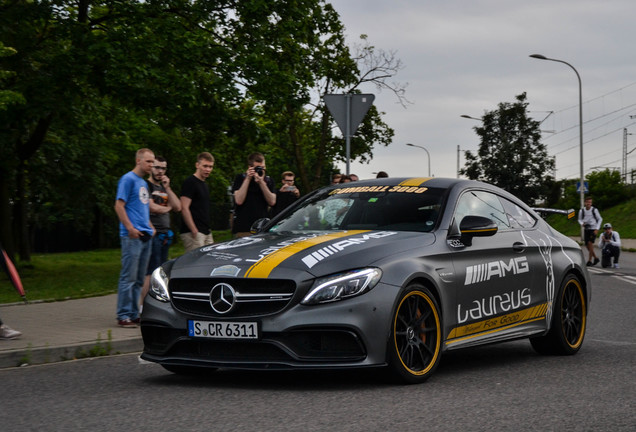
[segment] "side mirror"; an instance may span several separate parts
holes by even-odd
[[[496,223],[492,220],[488,218],[480,216],[470,216],[470,215],[463,218],[460,224],[461,242],[467,246],[471,246],[473,237],[484,237],[491,236],[497,233],[498,229]]]
[[[256,220],[252,225],[249,231],[253,234],[257,234],[263,231],[263,228],[270,222],[270,218],[263,218]]]

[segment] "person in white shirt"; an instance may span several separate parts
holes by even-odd
[[[598,246],[601,249],[602,259],[601,263],[604,268],[608,267],[619,268],[618,264],[621,248],[621,242],[619,233],[613,230],[612,226],[609,222],[603,225],[604,231],[599,239]],[[612,257],[614,262],[612,263]]]
[[[589,257],[587,264],[588,266],[592,266],[598,263],[599,260],[594,251],[594,244],[602,223],[602,218],[598,210],[592,206],[592,197],[587,197],[584,201],[584,207],[579,211],[578,222],[584,229],[584,236],[583,241],[588,251]]]

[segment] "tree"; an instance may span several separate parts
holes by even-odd
[[[482,125],[474,128],[481,141],[477,154],[467,151],[465,167],[459,172],[474,180],[479,180],[494,184],[532,204],[539,199],[545,198],[554,179],[551,174],[554,170],[554,160],[548,156],[546,146],[540,142],[541,136],[539,122],[528,118],[526,96],[525,92],[516,97],[516,103],[500,103],[497,110],[486,112],[482,118]]]
[[[365,81],[391,89],[403,100],[403,87],[387,83],[401,66],[394,56],[369,46],[352,56],[344,41],[343,26],[332,6],[324,0],[265,1],[261,0],[32,0],[0,2],[0,41],[13,48],[0,61],[0,105],[0,150],[0,215],[2,219],[0,238],[4,245],[14,245],[22,260],[28,262],[36,228],[61,232],[60,225],[71,226],[71,235],[90,233],[92,247],[106,247],[117,243],[117,221],[112,208],[117,179],[132,167],[136,149],[147,146],[168,159],[173,184],[178,185],[193,171],[196,154],[207,149],[217,158],[210,193],[214,202],[227,202],[226,189],[235,173],[245,169],[245,156],[255,149],[268,156],[268,167],[274,175],[290,168],[296,172],[306,191],[322,185],[335,161],[343,157],[343,145],[332,135],[333,123],[322,103],[323,92],[356,92]],[[374,145],[388,145],[394,132],[382,121],[382,114],[372,107],[352,142],[352,158],[371,159]]]

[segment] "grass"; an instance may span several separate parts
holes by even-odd
[[[53,301],[97,296],[116,293],[121,263],[120,249],[96,250],[66,253],[34,254],[30,263],[26,265],[18,261],[16,266],[18,270],[28,301]],[[0,304],[20,302],[21,298],[3,271],[0,275]],[[231,239],[230,231],[216,231],[212,234],[217,242]],[[170,258],[178,257],[184,253],[183,246],[179,243],[170,247]]]

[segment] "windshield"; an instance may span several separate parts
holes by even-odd
[[[296,232],[350,230],[383,230],[429,232],[437,225],[444,189],[419,187],[402,187],[377,186],[373,187],[353,187],[327,190],[304,201],[300,206],[287,211],[269,231],[274,232]]]

